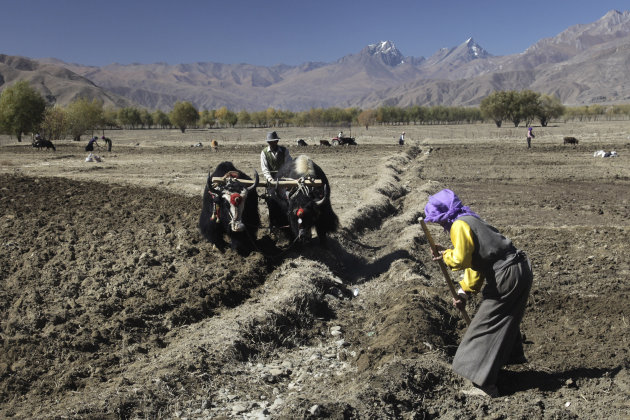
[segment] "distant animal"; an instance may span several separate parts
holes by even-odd
[[[327,146],[331,146],[330,142],[327,140],[320,140],[320,145]]]
[[[227,244],[223,235],[229,236],[231,248],[242,255],[248,255],[254,248],[254,241],[261,223],[258,209],[258,195],[256,189],[259,181],[258,172],[254,172],[254,182],[251,186],[247,186],[238,180],[252,180],[230,162],[221,162],[208,177],[203,193],[203,205],[198,225],[201,235],[223,252]],[[220,177],[225,179],[225,183],[219,184],[213,184],[212,177]]]
[[[41,150],[42,148],[46,148],[47,150],[51,148],[56,152],[56,148],[52,142],[48,140],[39,138],[41,139],[35,139],[32,144],[33,147],[38,149]]]
[[[197,143],[191,146],[192,147],[203,147],[203,144],[200,142]]]
[[[211,147],[213,151],[217,151],[218,146],[218,142],[217,141],[213,139],[211,142]]]
[[[307,146],[307,144],[304,139],[300,139],[296,141],[297,145],[300,146]]]
[[[574,137],[564,137],[563,140],[563,144],[571,144],[576,145],[579,143],[577,139]]]
[[[305,241],[311,238],[311,227],[315,228],[321,245],[325,246],[327,242],[327,234],[336,231],[339,225],[339,221],[331,206],[330,195],[330,186],[324,171],[306,155],[300,155],[294,160],[283,165],[277,173],[277,179],[313,179],[322,181],[322,187],[307,186],[303,184],[295,187],[277,187],[271,194],[267,194],[268,205],[276,207],[278,211],[274,212],[281,215],[282,220],[269,221],[273,226],[284,226],[289,225],[294,239]]]
[[[355,138],[347,137],[338,137],[331,138],[331,142],[333,146],[342,145],[357,145]]]

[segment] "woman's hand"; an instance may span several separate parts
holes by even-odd
[[[453,298],[453,306],[459,310],[464,310],[467,302],[467,300],[460,297],[460,298],[457,299]]]
[[[435,252],[432,252],[432,260],[435,261],[441,260],[443,257],[443,253],[445,249],[445,248],[440,245],[435,244]]]
[[[469,294],[465,292],[461,287],[457,292],[457,298],[453,298],[453,306],[460,310],[464,310],[465,307],[468,299],[469,298]]]

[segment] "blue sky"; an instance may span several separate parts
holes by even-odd
[[[200,62],[245,63],[269,66],[282,63],[294,65],[310,61],[332,62],[346,55],[356,53],[369,44],[384,40],[392,40],[405,56],[428,57],[443,47],[453,47],[472,37],[491,54],[502,55],[520,53],[541,38],[554,36],[572,25],[594,22],[610,10],[629,11],[630,5],[627,0],[518,0],[463,1],[457,0],[416,1],[410,0],[336,0],[213,0],[141,1],[135,0],[0,0],[0,53],[35,58],[54,57],[69,62],[100,66],[116,62],[120,64],[165,62],[171,64]]]

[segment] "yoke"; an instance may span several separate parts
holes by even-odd
[[[259,183],[257,187],[264,188],[268,186],[273,186],[294,187],[299,185],[310,186],[314,187],[323,185],[322,179],[287,179],[283,178],[274,182],[264,183]],[[229,177],[212,177],[212,184],[216,184],[220,185],[224,184],[229,181],[237,181],[242,184],[250,186],[254,184],[255,180],[241,179]]]

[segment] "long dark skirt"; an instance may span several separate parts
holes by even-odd
[[[530,262],[524,254],[519,252],[520,257],[516,258],[513,263],[495,272],[496,282],[489,280],[482,291],[483,299],[457,350],[453,362],[453,368],[456,373],[470,380],[476,385],[485,386],[496,384],[498,373],[501,367],[507,363],[511,358],[523,357],[522,341],[519,327],[524,313],[533,278]]]

